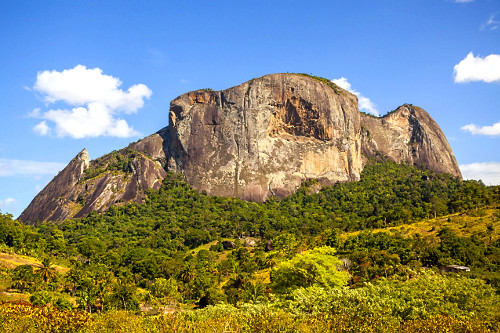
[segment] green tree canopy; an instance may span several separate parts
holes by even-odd
[[[271,271],[271,280],[274,292],[285,293],[297,288],[302,287],[318,286],[329,289],[346,285],[348,280],[348,276],[346,272],[342,272],[337,269],[343,263],[336,257],[334,248],[326,246],[317,248],[303,254],[298,254],[291,259],[283,262]]]

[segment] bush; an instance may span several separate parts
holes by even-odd
[[[30,301],[33,305],[44,306],[48,304],[52,303],[53,299],[52,295],[49,292],[45,291],[38,291],[31,295],[29,299]]]
[[[61,310],[65,309],[69,310],[73,309],[73,306],[71,302],[67,299],[63,297],[58,297],[54,303],[53,305],[57,308]]]
[[[288,293],[295,288],[317,286],[329,289],[330,288],[341,287],[347,284],[348,276],[346,272],[341,272],[336,268],[341,266],[342,262],[335,256],[335,250],[330,247],[326,246],[316,248],[304,254],[298,254],[290,260],[282,262],[277,268],[271,271],[271,280],[274,291],[280,293]]]
[[[290,300],[284,300],[277,306],[297,315],[308,314],[331,313],[335,314],[356,313],[361,316],[368,317],[375,316],[397,321],[429,318],[439,315],[445,315],[460,318],[475,318],[494,321],[500,319],[500,310],[498,306],[500,299],[493,288],[480,279],[473,279],[457,276],[449,277],[431,273],[427,273],[419,278],[405,282],[383,279],[375,284],[367,283],[364,287],[355,289],[335,289],[329,290],[317,287],[299,289],[293,292]]]

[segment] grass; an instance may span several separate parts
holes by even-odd
[[[487,209],[475,211],[470,211],[466,213],[445,215],[445,216],[419,221],[411,224],[405,224],[400,226],[377,229],[373,229],[373,233],[382,232],[387,232],[394,235],[399,234],[406,237],[410,237],[416,234],[431,236],[437,234],[441,228],[447,227],[454,231],[455,234],[462,237],[469,237],[475,234],[485,241],[490,239],[487,229],[488,224],[493,226],[492,240],[497,240],[500,236],[500,208],[487,208]],[[359,234],[361,230],[344,234],[345,238]]]
[[[218,242],[227,241],[235,242],[236,244],[237,239],[231,238],[221,238],[220,240],[216,240],[206,244],[201,245],[191,250],[192,255],[196,255],[199,251],[204,250],[210,250],[210,247],[217,244]],[[232,250],[225,250],[221,252],[220,251],[218,259],[216,261],[217,263],[227,259],[228,255],[230,254]],[[260,240],[252,237],[248,237],[248,238],[257,242]]]
[[[224,238],[220,240],[216,240],[206,244],[201,245],[191,251],[192,254],[195,255],[200,251],[202,250],[206,250],[208,251],[212,245],[216,245],[219,241],[229,240],[234,242],[235,240],[236,239]],[[226,250],[221,252],[220,252],[218,257],[216,261],[217,263],[227,258],[227,257],[231,251],[232,250]]]
[[[9,252],[0,252],[0,266],[11,269],[21,265],[30,265],[36,267],[41,266],[41,261],[35,258],[27,256]],[[52,264],[53,267],[60,273],[65,273],[69,271],[69,268],[58,265]]]
[[[219,241],[217,240],[216,240],[209,243],[201,245],[192,250],[191,251],[193,255],[196,255],[199,251],[203,250],[207,250],[208,251],[212,245],[216,245]],[[224,240],[229,240],[233,241],[235,240],[229,239],[223,239],[220,241]]]
[[[8,302],[13,301],[23,301],[25,302],[29,300],[30,294],[28,293],[13,292],[9,290],[11,283],[10,277],[8,275],[4,270],[15,268],[22,265],[30,265],[34,267],[41,267],[41,261],[35,258],[10,252],[1,251],[0,254],[0,301]],[[63,274],[68,273],[69,268],[63,266],[52,264],[58,273]],[[74,302],[74,298],[72,298],[73,304]]]

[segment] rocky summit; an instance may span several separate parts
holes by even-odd
[[[385,156],[399,163],[408,163],[424,168],[461,177],[457,162],[443,132],[426,111],[418,107],[406,104],[380,118],[360,113],[356,96],[325,79],[302,74],[271,74],[222,91],[200,90],[186,93],[171,101],[168,127],[121,150],[89,162],[86,150],[80,153],[38,194],[18,220],[27,223],[83,216],[92,211],[105,211],[110,205],[143,201],[147,189],[158,189],[167,171],[182,172],[187,182],[200,191],[206,191],[209,195],[231,196],[253,201],[263,201],[271,196],[284,197],[293,193],[304,180],[315,178],[325,185],[331,185],[337,182],[357,181],[368,157]]]

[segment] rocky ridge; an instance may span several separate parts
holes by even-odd
[[[240,197],[247,200],[262,201],[271,196],[283,197],[292,194],[305,179],[316,178],[324,185],[358,180],[367,156],[383,155],[399,163],[408,163],[461,177],[456,160],[441,129],[423,109],[406,104],[380,119],[359,113],[356,96],[321,78],[298,74],[271,74],[222,91],[198,90],[181,95],[171,102],[169,114],[169,125],[158,132],[120,150],[89,162],[86,149],[78,155],[35,198],[18,219],[26,223],[83,216],[93,210],[104,211],[112,205],[130,202],[141,202],[148,188],[158,189],[167,171],[182,172],[188,182],[196,189],[212,195]]]
[[[159,134],[154,134],[117,152],[113,152],[90,162],[88,153],[85,149],[76,156],[34,199],[17,219],[25,223],[33,223],[37,221],[60,221],[67,218],[84,216],[92,211],[104,211],[112,205],[130,202],[141,202],[147,189],[159,189],[162,181],[166,174],[161,162],[165,161],[162,145],[164,141]]]
[[[361,113],[362,139],[362,153],[366,156],[374,156],[379,154],[399,163],[405,163],[443,173],[448,173],[461,178],[461,173],[448,141],[440,128],[425,110],[416,106],[406,104],[380,118]]]

